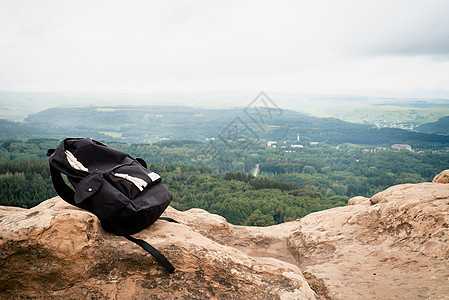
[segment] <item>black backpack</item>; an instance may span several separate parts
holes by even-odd
[[[160,252],[144,241],[130,236],[146,228],[155,222],[158,218],[176,222],[169,218],[159,218],[171,201],[172,195],[166,186],[162,183],[159,175],[147,169],[145,161],[139,158],[135,159],[126,153],[109,147],[97,141],[87,138],[68,138],[61,142],[56,149],[49,149],[48,152],[51,175],[54,187],[59,196],[67,202],[80,208],[85,209],[95,214],[99,219],[103,228],[107,231],[119,235],[124,236],[137,244],[153,255],[171,274],[175,269]],[[65,182],[61,173],[66,175],[69,182],[75,188],[74,192]]]

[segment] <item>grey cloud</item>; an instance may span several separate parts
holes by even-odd
[[[401,3],[392,7],[390,12],[385,15],[385,19],[382,14],[377,15],[379,27],[380,31],[372,34],[373,38],[369,44],[370,49],[363,49],[369,53],[391,55],[401,55],[414,56],[418,55],[437,56],[445,56],[449,55],[449,1],[431,1],[410,1]]]

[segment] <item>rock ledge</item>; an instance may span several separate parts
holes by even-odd
[[[177,219],[179,224],[160,221],[133,236],[146,240],[166,255],[176,268],[175,273],[170,275],[149,255],[140,248],[124,238],[104,232],[94,215],[67,204],[58,197],[52,198],[29,210],[11,207],[0,207],[0,298],[79,299],[318,299],[449,299],[449,185],[440,183],[419,183],[393,186],[369,198],[358,197],[351,199],[349,205],[313,213],[299,220],[263,228],[231,225],[222,217],[197,209],[181,212],[169,207],[163,215]]]

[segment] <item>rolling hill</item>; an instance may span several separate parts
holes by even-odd
[[[397,143],[406,143],[418,148],[432,148],[449,146],[449,136],[429,133],[415,132],[394,128],[378,128],[371,125],[350,123],[333,118],[319,118],[289,110],[258,108],[248,111],[241,109],[210,109],[176,106],[89,106],[85,107],[55,107],[30,115],[25,119],[25,123],[17,123],[6,121],[0,123],[1,130],[0,139],[48,137],[61,138],[69,136],[89,136],[96,139],[134,143],[151,142],[167,139],[189,139],[202,140],[220,137],[227,140],[247,138],[283,141],[284,140],[294,141],[299,132],[301,143],[314,141],[337,145],[347,143],[366,145],[383,145],[390,146]]]

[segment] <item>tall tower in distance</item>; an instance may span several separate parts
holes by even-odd
[[[297,141],[299,144],[299,133],[297,133]]]

